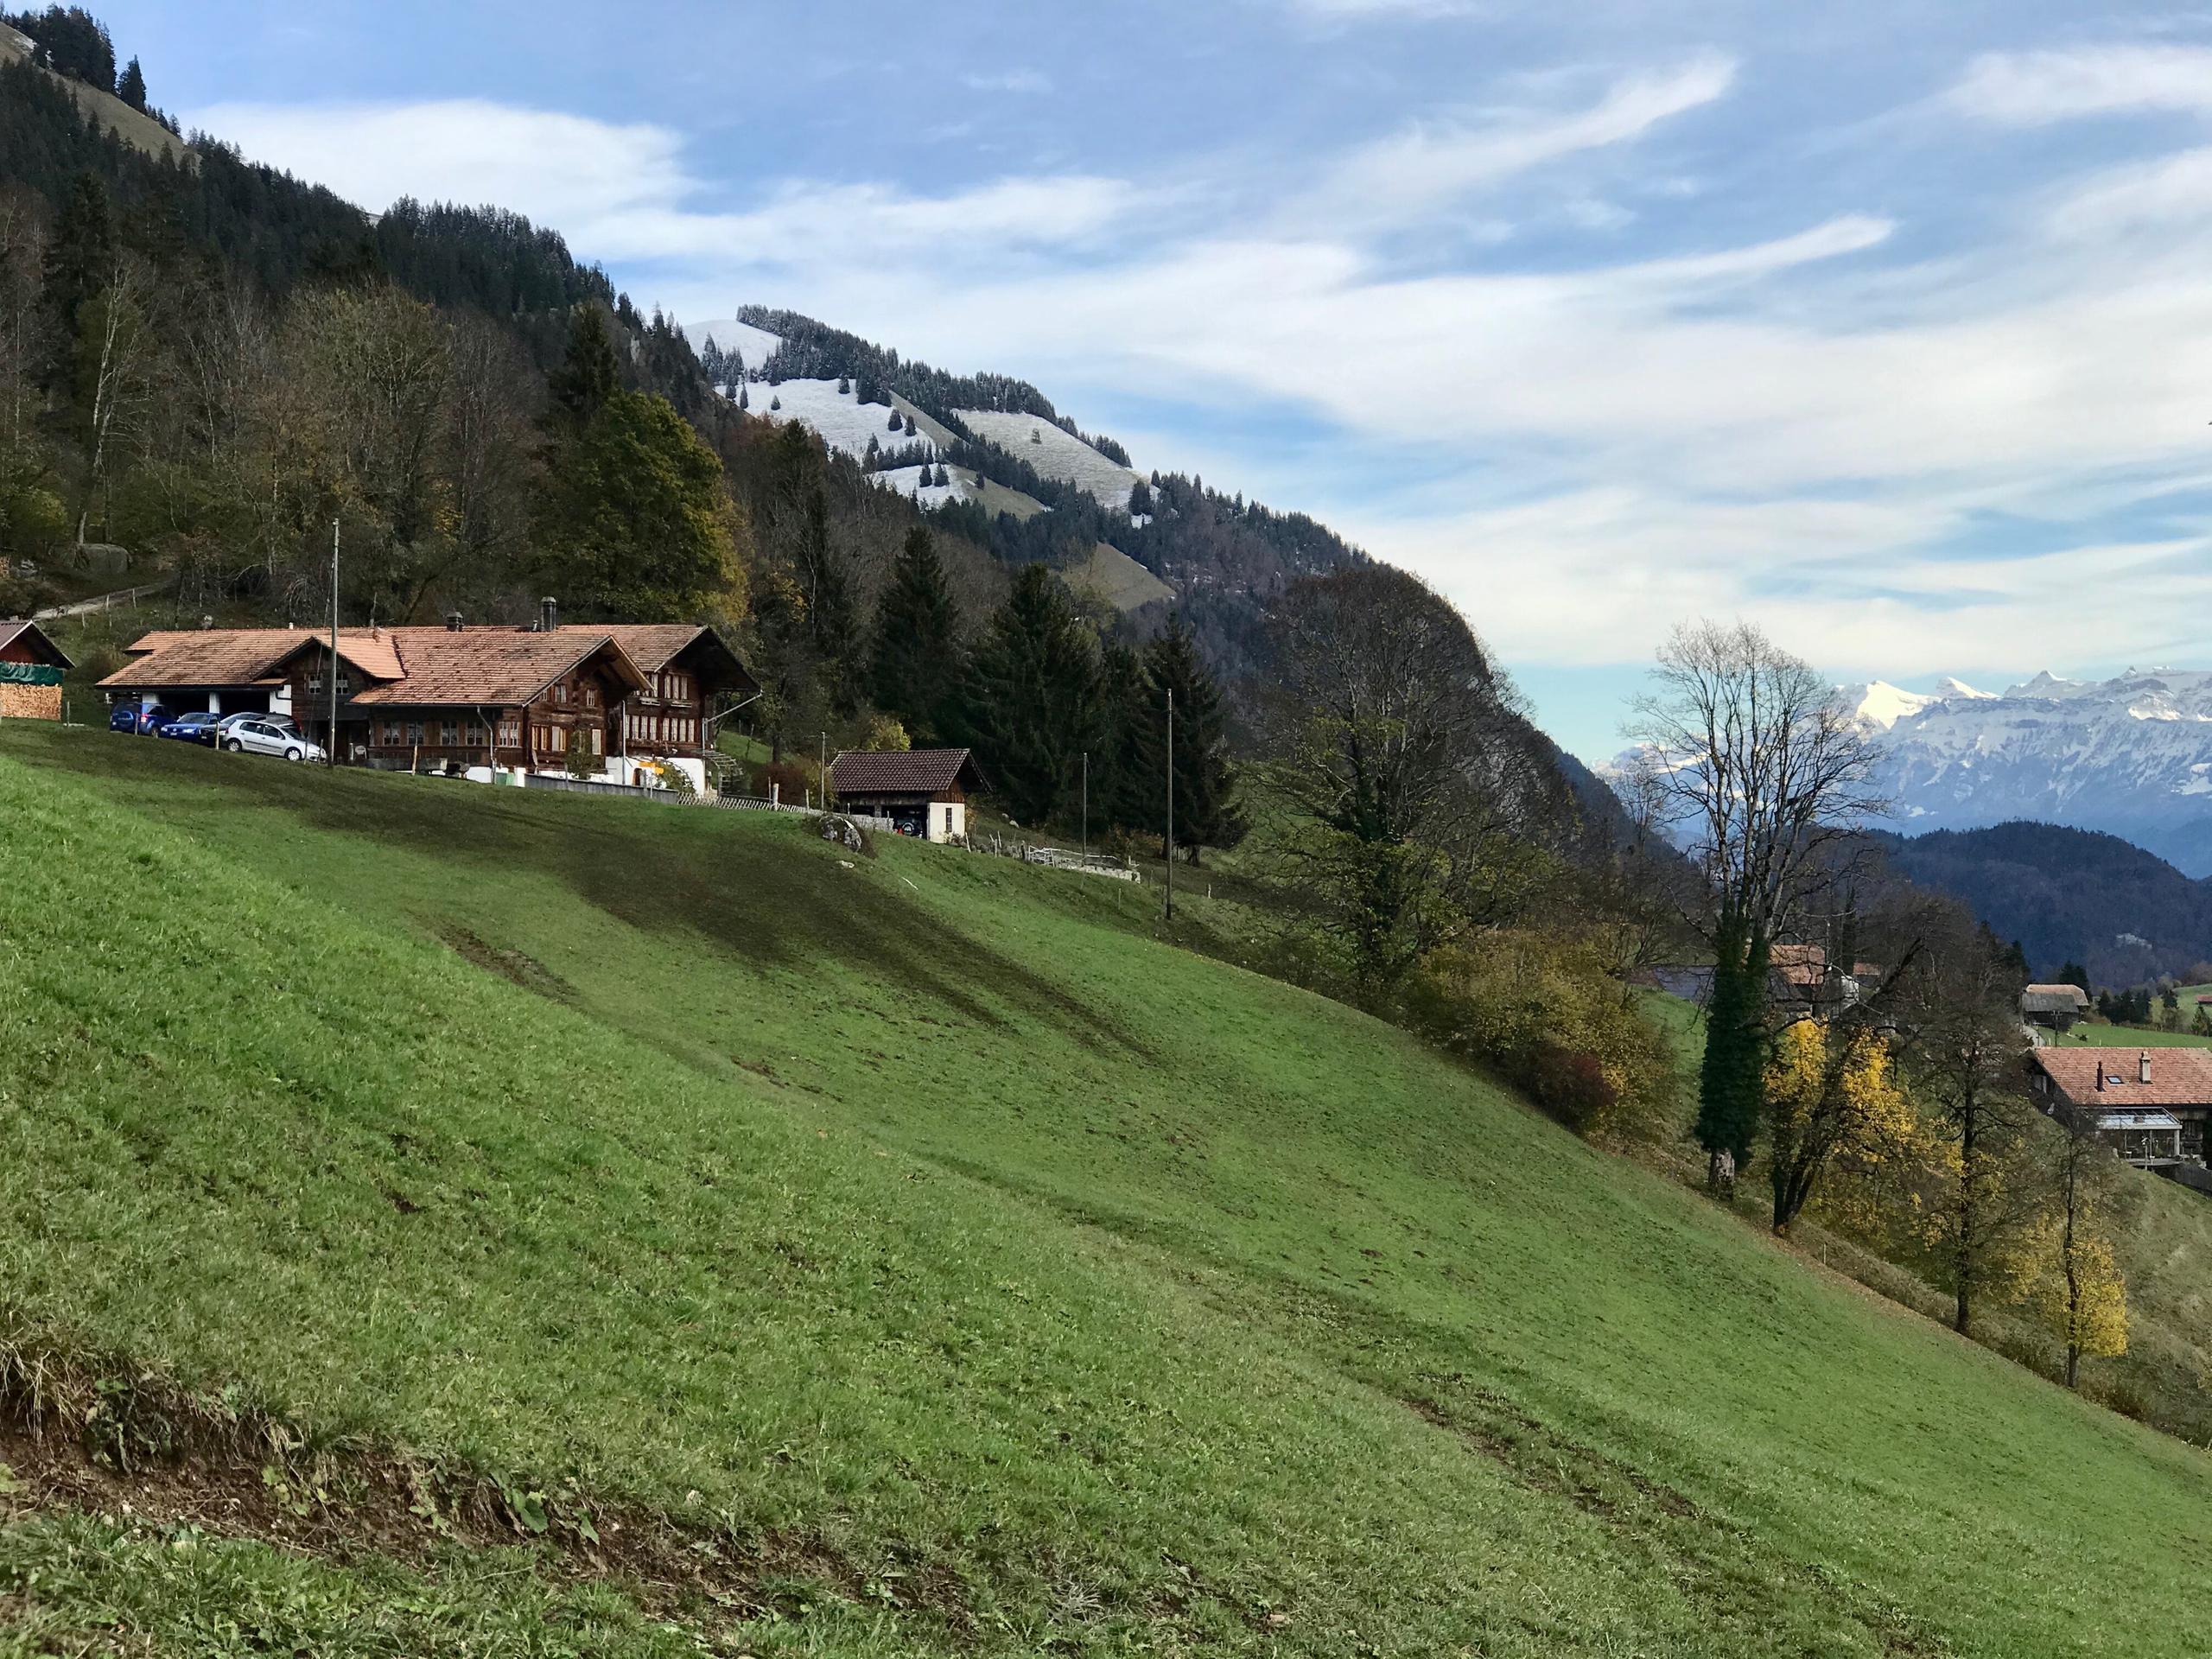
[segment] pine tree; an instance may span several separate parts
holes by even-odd
[[[863,470],[872,473],[880,469],[881,465],[881,452],[880,443],[876,437],[871,435],[863,457]]]
[[[118,83],[117,96],[133,109],[144,111],[147,106],[147,88],[138,60],[134,56],[129,61]]]
[[[740,385],[736,406],[741,410],[750,410],[749,394],[744,386]]]
[[[1102,652],[1100,677],[1100,741],[1090,761],[1090,811],[1092,829],[1110,825],[1134,831],[1158,833],[1164,821],[1164,781],[1147,766],[1145,737],[1156,699],[1141,657],[1131,647],[1118,643],[1107,645]]]
[[[1100,747],[1099,665],[1092,639],[1073,611],[1059,583],[1046,566],[1032,563],[1019,571],[1007,601],[995,615],[970,669],[965,692],[966,721],[993,787],[1018,823],[1038,824],[1067,817],[1078,786],[1081,753]]]
[[[779,395],[772,394],[770,407],[772,411],[779,411],[782,409]]]
[[[918,525],[909,531],[894,562],[880,604],[869,666],[869,694],[879,708],[898,717],[909,733],[923,742],[939,742],[947,735],[961,680],[957,648],[957,614],[932,536]]]
[[[916,435],[917,427],[912,416],[910,413],[904,417],[903,430],[905,435],[910,437]]]
[[[1166,830],[1166,780],[1171,763],[1173,775],[1173,830],[1176,847],[1195,865],[1204,847],[1233,848],[1249,827],[1237,797],[1236,780],[1227,753],[1224,713],[1218,687],[1198,658],[1194,643],[1178,611],[1143,653],[1147,690],[1147,716],[1140,738],[1140,753],[1146,771],[1159,782],[1160,799],[1156,828]],[[1173,715],[1172,756],[1167,715],[1171,695]]]
[[[839,396],[848,395],[850,391],[850,383],[848,378],[841,375],[836,384],[836,391]]]
[[[49,367],[57,378],[71,372],[84,306],[106,286],[114,265],[116,232],[107,189],[99,175],[88,172],[77,175],[54,224],[45,269],[45,298],[54,322],[50,336],[55,356]]]
[[[2056,983],[2072,985],[2087,992],[2089,988],[2089,978],[2087,969],[2070,959],[2061,967]]]
[[[940,488],[950,487],[950,480],[948,469],[941,461],[937,467],[934,479],[935,486]]]
[[[563,365],[549,377],[549,389],[556,401],[581,426],[588,425],[620,387],[619,368],[614,349],[599,305],[587,302],[576,311]]]
[[[890,412],[887,423],[887,429],[893,433],[901,431],[901,421],[898,412],[894,407]]]

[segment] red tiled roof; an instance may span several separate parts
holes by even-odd
[[[643,675],[607,629],[557,629],[550,632],[501,629],[453,631],[442,627],[407,627],[388,631],[404,675],[360,691],[352,701],[363,706],[511,706],[529,703],[551,683],[601,652],[633,690],[644,687]]]
[[[2212,1106],[2212,1051],[2183,1047],[2095,1047],[2061,1046],[2032,1050],[2032,1063],[2047,1074],[2074,1104],[2111,1110],[2129,1110],[2178,1106]],[[2143,1055],[2151,1058],[2151,1081],[2143,1083],[2139,1071]],[[2107,1080],[2101,1092],[2096,1084],[2101,1071]]]
[[[971,790],[982,787],[982,775],[967,747],[908,751],[841,752],[831,764],[831,788],[837,796],[913,795],[937,796],[960,784]]]

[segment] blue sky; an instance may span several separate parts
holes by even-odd
[[[184,5],[99,6],[162,106],[375,208],[400,194],[502,202],[556,226],[643,303],[698,321],[753,301],[800,308],[948,367],[1020,373],[1137,459],[1319,517],[1459,601],[1566,746],[1592,760],[1613,752],[1620,708],[1669,626],[1694,615],[1748,616],[1840,679],[2005,681],[2212,661],[2199,639],[2212,610],[2212,15],[2126,5],[1511,3],[1510,0],[1139,0],[1075,6],[811,3]]]

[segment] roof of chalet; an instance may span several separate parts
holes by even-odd
[[[354,694],[352,702],[373,706],[496,706],[527,703],[579,664],[602,652],[632,690],[643,690],[645,678],[607,628],[561,629],[548,632],[503,628],[454,632],[442,626],[340,631],[339,654],[372,683]],[[273,683],[283,664],[300,652],[327,643],[327,635],[288,629],[156,631],[130,647],[135,660],[99,683],[108,689],[247,686]]]
[[[27,633],[32,637],[29,641],[50,657],[53,665],[66,669],[74,666],[71,661],[33,620],[17,618],[14,619],[0,619],[0,650],[4,650]]]
[[[356,693],[352,702],[365,706],[512,706],[530,703],[554,683],[592,658],[601,655],[633,690],[645,689],[645,677],[607,628],[536,632],[503,629],[454,631],[440,626],[387,630],[404,673]]]
[[[713,629],[702,624],[563,624],[557,632],[597,633],[613,637],[643,674],[657,674],[693,645],[705,642],[720,654],[733,671],[732,683],[749,690],[759,688],[740,659]]]
[[[838,796],[910,795],[937,797],[959,784],[969,789],[983,788],[983,779],[969,748],[943,748],[925,750],[841,752],[831,764],[831,788]]]
[[[2212,1051],[2183,1047],[2114,1047],[2054,1046],[2031,1050],[2031,1062],[2048,1075],[2074,1105],[2120,1110],[2138,1110],[2176,1107],[2212,1107]],[[2145,1054],[2151,1060],[2151,1081],[2142,1082],[2139,1070]],[[2101,1091],[2096,1083],[2101,1071],[2107,1081]]]
[[[2031,1013],[2046,1013],[2087,1009],[2090,999],[2081,988],[2070,984],[2032,983],[2025,987],[2021,998],[2022,1011]]]

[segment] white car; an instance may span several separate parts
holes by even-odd
[[[231,717],[221,723],[220,747],[225,751],[280,756],[289,761],[323,761],[327,757],[322,747],[308,739],[288,721],[279,716],[251,715]]]

